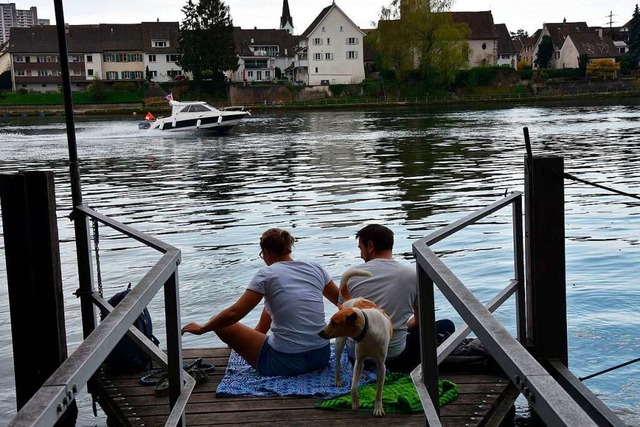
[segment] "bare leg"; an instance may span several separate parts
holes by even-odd
[[[236,323],[228,327],[215,331],[219,338],[248,362],[251,366],[256,367],[262,346],[266,338],[265,334],[240,323]]]

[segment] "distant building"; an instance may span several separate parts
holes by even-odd
[[[129,81],[141,84],[148,75],[152,81],[161,82],[171,81],[182,76],[183,70],[176,64],[179,58],[178,49],[178,22],[144,22],[140,24],[118,24],[70,25],[67,34],[67,46],[72,90],[84,90],[95,78],[110,83],[121,81]],[[8,50],[10,55],[14,90],[23,89],[43,92],[56,91],[62,84],[56,26],[37,26],[30,28],[12,27]]]
[[[283,8],[282,15],[280,19],[280,29],[286,30],[288,33],[293,34],[294,30],[293,20],[290,14],[289,6],[288,4],[288,0],[283,0]]]
[[[496,65],[500,66],[507,65],[515,69],[517,66],[519,51],[516,47],[507,28],[506,24],[497,24],[494,26],[498,36],[497,57]]]
[[[32,7],[28,10],[18,10],[15,3],[8,3],[6,4],[0,4],[0,44],[5,42],[9,39],[10,33],[10,29],[13,27],[20,27],[24,28],[36,25],[49,25],[49,19],[38,19],[37,11],[37,7]]]

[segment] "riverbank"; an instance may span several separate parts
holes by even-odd
[[[253,111],[278,109],[293,110],[332,109],[379,109],[412,106],[441,106],[483,108],[497,108],[531,104],[557,105],[584,103],[588,105],[623,100],[627,103],[640,101],[640,91],[607,91],[598,92],[578,91],[570,93],[562,93],[538,95],[522,94],[478,95],[465,95],[453,94],[447,97],[433,97],[393,98],[389,97],[371,98],[354,98],[332,97],[309,101],[285,102],[266,102],[244,104],[245,109]],[[145,115],[148,111],[157,116],[171,115],[171,108],[156,105],[146,106],[142,103],[120,103],[118,104],[74,104],[74,115]],[[0,113],[3,117],[22,116],[41,116],[64,115],[65,110],[64,105],[0,105]]]

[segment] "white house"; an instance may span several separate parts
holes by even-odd
[[[540,44],[544,36],[550,36],[553,44],[553,49],[554,51],[550,63],[550,68],[562,68],[562,62],[560,58],[560,53],[565,41],[570,34],[581,33],[585,34],[592,33],[586,22],[566,22],[566,18],[562,23],[545,23],[536,40],[533,46],[532,56],[534,69],[540,68],[535,64]]]
[[[559,63],[562,68],[579,68],[579,63],[578,59],[582,54],[587,55],[589,61],[594,60],[608,60],[615,64],[617,57],[621,56],[613,42],[610,38],[602,36],[602,30],[598,33],[593,32],[587,33],[572,33],[568,35],[560,51],[560,56]]]
[[[364,68],[363,39],[365,34],[334,2],[329,6],[325,7],[299,38],[295,59],[290,71],[294,81],[304,83],[311,86],[334,84],[357,84],[363,82],[365,75]]]

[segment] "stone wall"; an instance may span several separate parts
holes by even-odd
[[[303,101],[319,99],[323,99],[332,96],[328,86],[303,87],[295,86],[248,86],[244,87],[235,85],[230,87],[229,96],[231,105],[243,105],[273,103],[289,103],[295,101]]]

